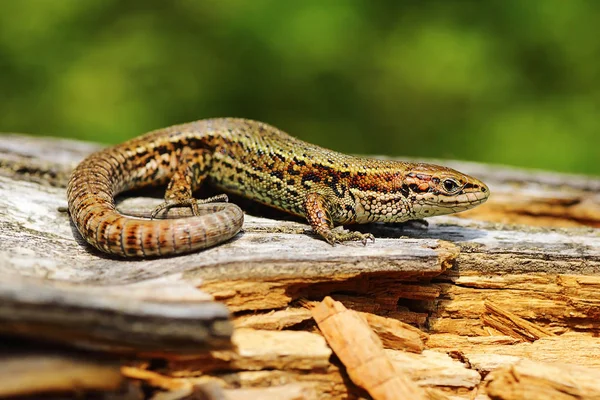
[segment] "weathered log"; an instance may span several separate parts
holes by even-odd
[[[127,352],[132,358],[120,372],[126,379],[158,388],[154,398],[175,398],[198,391],[234,399],[249,395],[264,398],[358,398],[367,394],[350,382],[343,366],[332,357],[305,305],[329,295],[349,308],[360,312],[389,348],[384,351],[395,367],[426,391],[428,398],[513,398],[510,393],[528,393],[541,382],[563,391],[565,383],[551,373],[530,378],[527,369],[535,361],[542,371],[553,371],[557,362],[564,371],[582,371],[590,376],[600,376],[600,230],[600,179],[464,163],[442,162],[488,182],[492,195],[486,204],[456,216],[430,218],[429,226],[363,226],[378,238],[366,247],[356,243],[332,247],[312,235],[308,226],[301,222],[248,215],[242,233],[223,245],[187,256],[148,260],[121,260],[108,257],[88,247],[68,220],[64,187],[74,164],[99,146],[75,141],[7,135],[0,138],[0,326],[3,333],[101,349],[108,354]],[[122,212],[144,216],[161,200],[152,192],[118,202]],[[583,382],[573,395],[587,395],[596,389]],[[233,313],[234,336],[229,340],[228,313],[223,304]],[[149,356],[166,359],[162,366],[140,362]],[[508,376],[517,373],[523,377],[517,392]],[[416,326],[412,334],[402,322]]]

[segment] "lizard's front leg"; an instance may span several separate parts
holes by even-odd
[[[332,245],[347,241],[362,241],[364,245],[369,240],[375,241],[373,234],[364,234],[359,232],[334,229],[334,225],[331,217],[330,208],[325,197],[318,193],[312,192],[307,195],[304,204],[306,217],[314,231]]]
[[[228,202],[227,195],[223,194],[204,199],[195,199],[192,195],[194,191],[198,189],[207,176],[211,155],[208,150],[200,149],[188,149],[183,151],[175,171],[172,176],[165,193],[164,202],[153,210],[151,217],[154,218],[160,213],[171,208],[178,207],[190,207],[195,217],[201,214],[197,205],[213,202]]]

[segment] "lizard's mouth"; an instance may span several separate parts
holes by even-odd
[[[463,193],[452,196],[443,196],[439,195],[423,199],[421,203],[424,209],[429,208],[429,212],[422,212],[426,216],[442,215],[456,212],[465,211],[483,203],[489,198],[489,190],[484,191],[476,191]]]
[[[489,198],[488,193],[480,192],[469,192],[450,197],[444,198],[439,199],[437,204],[444,206],[455,207],[465,207],[469,208],[483,203]]]

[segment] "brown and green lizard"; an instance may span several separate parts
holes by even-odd
[[[116,146],[93,154],[80,163],[71,176],[67,190],[70,215],[82,236],[92,245],[102,251],[124,257],[145,257],[186,253],[218,244],[234,236],[243,226],[243,212],[235,204],[211,203],[200,208],[198,204],[226,198],[224,196],[203,200],[195,200],[191,195],[205,180],[226,192],[237,194],[295,215],[305,217],[315,232],[329,243],[374,239],[371,234],[334,229],[335,225],[358,224],[374,222],[400,222],[463,211],[485,202],[490,190],[481,181],[449,168],[430,164],[380,160],[346,155],[301,141],[268,124],[244,119],[225,118],[201,120],[154,131]],[[164,203],[153,212],[153,216],[170,207],[190,206],[195,216],[175,219],[144,219],[122,215],[116,210],[114,198],[118,193],[151,185],[168,185]]]

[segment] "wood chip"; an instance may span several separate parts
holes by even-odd
[[[554,336],[552,332],[536,325],[508,311],[503,309],[496,304],[490,301],[485,301],[485,307],[489,314],[484,314],[482,317],[483,322],[506,335],[528,341],[532,342],[543,337]]]
[[[248,328],[264,330],[281,330],[298,324],[313,318],[311,317],[310,311],[304,308],[287,308],[287,309],[249,315],[244,315],[236,317],[233,321],[233,324],[236,329],[244,328]]]
[[[307,371],[328,368],[331,351],[320,334],[301,331],[274,331],[247,329],[239,329],[234,332],[232,339],[234,346],[232,350],[213,351],[203,356],[199,356],[188,359],[170,360],[169,367],[175,376],[182,376],[197,375],[217,370],[258,370],[262,369],[297,370]]]
[[[327,341],[346,368],[348,374],[353,382],[368,391],[375,400],[404,398],[418,400],[427,398],[426,392],[420,388],[405,375],[397,372],[394,366],[385,353],[380,339],[369,327],[365,320],[357,313],[347,309],[340,303],[326,297],[319,306],[312,309],[313,316]]]
[[[381,340],[385,348],[401,350],[417,353],[421,353],[424,348],[423,340],[427,339],[427,334],[412,326],[392,318],[387,318],[368,313],[359,313],[378,336]]]
[[[577,333],[573,332],[557,336],[550,336],[537,340],[532,343],[506,336],[466,337],[457,335],[441,334],[430,335],[427,345],[430,349],[447,352],[461,352],[474,369],[485,375],[496,368],[509,366],[524,358],[541,362],[558,362],[574,366],[584,366],[600,370],[600,338],[587,333]]]
[[[523,399],[534,400],[600,400],[600,369],[592,369],[555,364],[548,364],[525,360],[521,360],[511,366],[502,368],[490,373],[487,379],[487,392],[492,399],[499,400],[519,400]]]

